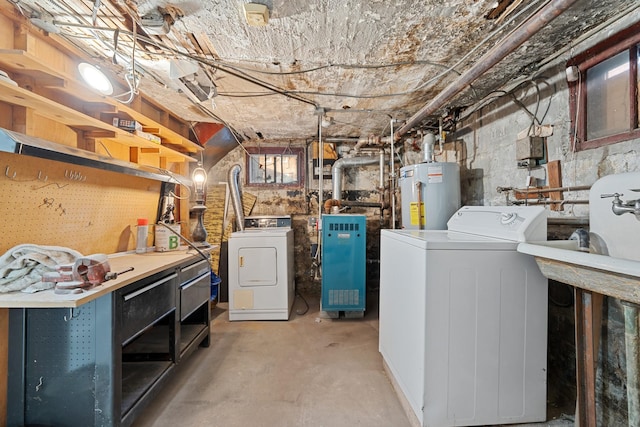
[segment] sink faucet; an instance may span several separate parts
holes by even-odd
[[[633,200],[623,201],[619,198],[624,195],[620,193],[615,193],[611,194],[601,194],[601,198],[608,198],[613,197],[612,205],[612,209],[613,213],[617,215],[621,215],[625,213],[633,213],[639,221],[640,219],[640,199]]]

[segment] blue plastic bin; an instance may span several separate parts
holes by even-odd
[[[213,301],[217,301],[218,293],[219,286],[221,282],[222,281],[220,277],[216,275],[212,270],[211,272],[211,295],[210,300]]]

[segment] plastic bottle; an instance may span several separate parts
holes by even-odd
[[[144,218],[139,218],[137,221],[137,232],[136,249],[136,253],[146,253],[147,249],[148,222],[148,220]]]

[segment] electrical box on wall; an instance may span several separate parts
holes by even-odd
[[[545,137],[529,136],[526,137],[521,139],[516,140],[516,159],[519,161],[534,159],[543,159],[544,155]]]

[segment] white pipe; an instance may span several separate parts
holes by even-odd
[[[316,221],[317,240],[316,259],[317,265],[321,265],[322,259],[322,224],[323,202],[323,176],[324,172],[323,168],[324,154],[324,149],[322,137],[322,115],[318,113],[318,155],[319,159],[318,188],[318,216]],[[316,269],[316,271],[321,273],[321,269]]]
[[[342,171],[344,167],[360,166],[374,164],[378,161],[374,156],[342,158],[334,162],[332,169],[332,180],[333,188],[332,199],[341,200],[342,182]]]
[[[441,116],[439,119],[439,135],[438,139],[440,152],[436,154],[438,155],[442,155],[444,150],[443,149],[444,139],[445,137],[443,129],[443,119]]]
[[[391,214],[392,212],[391,221],[391,228],[395,229],[396,218],[395,197],[395,171],[394,166],[395,162],[394,133],[394,125],[395,119],[392,118],[390,121],[390,146],[391,150],[390,157],[390,192],[389,192],[391,200]]]
[[[384,166],[385,154],[383,149],[379,149],[379,170],[380,168],[379,174],[380,172],[379,179],[379,188],[382,189],[384,188]]]
[[[319,188],[318,193],[318,220],[320,225],[322,224],[321,221],[323,209],[323,172],[324,150],[322,138],[322,115],[318,114],[318,132],[319,136],[318,141],[318,151],[319,163],[318,184]],[[320,227],[318,227],[318,232],[320,235]]]

